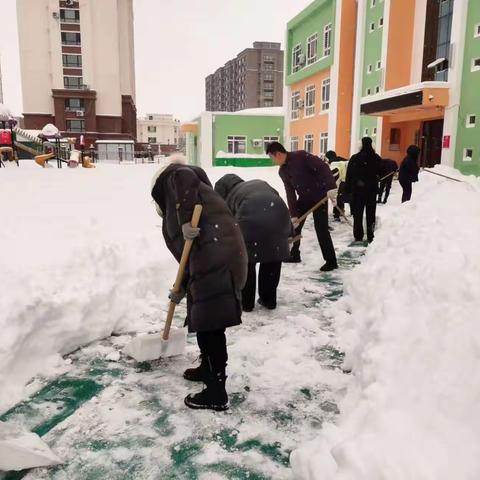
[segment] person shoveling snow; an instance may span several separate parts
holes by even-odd
[[[31,468],[51,466],[63,463],[40,438],[37,434],[26,431],[19,426],[0,422],[0,471],[18,471]]]
[[[201,355],[201,363],[199,367],[185,371],[184,376],[187,380],[204,382],[206,386],[203,392],[185,397],[185,404],[192,409],[224,410],[228,408],[228,397],[225,389],[227,353],[225,329],[241,324],[241,291],[246,281],[247,267],[247,253],[240,228],[222,198],[214,191],[206,174],[201,168],[185,165],[183,156],[176,156],[170,165],[160,170],[154,178],[152,192],[158,213],[163,219],[162,230],[167,247],[179,262],[185,241],[195,239],[181,292],[171,292],[170,299],[177,304],[187,295],[187,323],[189,332],[196,332]],[[202,205],[203,209],[198,229],[190,224],[195,205]]]

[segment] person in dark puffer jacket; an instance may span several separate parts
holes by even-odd
[[[418,172],[419,174],[418,160],[420,153],[420,148],[415,145],[410,145],[407,150],[407,155],[401,163],[399,171],[399,182],[403,190],[402,199],[402,203],[410,201],[412,194],[412,185],[414,182],[418,182]]]
[[[390,193],[395,172],[397,172],[398,168],[397,162],[391,159],[383,159],[381,165],[381,175],[379,188],[378,195],[377,203],[381,203],[386,204]]]
[[[235,174],[226,174],[215,185],[215,189],[225,201],[237,220],[243,233],[248,254],[248,271],[247,282],[242,293],[242,300],[243,310],[249,312],[254,310],[257,278],[256,271],[256,264],[260,263],[258,278],[259,304],[269,309],[275,309],[277,304],[277,289],[280,279],[282,262],[290,259],[290,251],[288,239],[292,234],[292,227],[288,208],[277,192],[267,182],[260,180],[245,181]]]
[[[188,380],[205,382],[206,386],[203,392],[185,397],[185,403],[189,408],[223,410],[228,409],[228,397],[225,389],[227,353],[225,329],[241,324],[241,292],[246,282],[247,268],[247,254],[242,234],[238,224],[222,198],[214,191],[206,174],[201,168],[179,164],[170,164],[155,176],[151,193],[156,205],[157,211],[163,218],[162,232],[167,246],[176,259],[180,260],[185,240],[194,239],[184,282],[184,291],[178,294],[171,292],[170,299],[178,304],[187,295],[187,324],[189,332],[195,332],[201,354],[201,363],[199,367],[187,370],[183,375]],[[190,223],[195,204],[202,204],[203,210],[198,228],[193,228]]]

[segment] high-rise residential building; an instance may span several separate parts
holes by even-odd
[[[138,142],[143,143],[147,143],[155,145],[168,145],[177,146],[179,142],[180,125],[180,121],[174,118],[174,116],[170,114],[148,114],[137,119]]]
[[[357,41],[352,150],[356,149],[358,140],[365,135],[375,137],[378,150],[384,158],[391,158],[400,163],[409,144],[417,144],[421,149],[421,165],[429,167],[439,163],[454,166],[463,172],[480,174],[480,94],[480,2],[476,0],[358,0]]]
[[[350,134],[352,114],[353,81],[355,46],[356,0],[316,0],[288,23],[286,40],[287,48],[285,74],[287,88],[286,99],[288,107],[287,135],[292,150],[303,149],[315,154],[325,153],[330,149],[336,150],[338,155],[348,156],[350,152]]]
[[[64,135],[77,136],[84,134],[88,143],[100,139],[107,140],[136,139],[136,124],[133,11],[132,0],[17,0],[17,10],[25,129],[40,129],[47,123],[54,123]]]
[[[206,88],[206,111],[236,111],[250,108],[271,107],[282,106],[283,100],[283,67],[284,63],[283,52],[279,43],[263,42],[254,42],[253,48],[248,48],[206,78],[205,84]]]

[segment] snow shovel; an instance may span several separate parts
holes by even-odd
[[[312,207],[304,214],[300,217],[298,219],[298,224],[301,224],[310,214],[314,212],[321,206],[328,201],[328,196],[325,196],[325,197]]]
[[[174,302],[170,301],[164,329],[162,333],[138,336],[126,347],[125,352],[139,362],[155,360],[161,357],[167,357],[181,355],[185,349],[186,343],[186,331],[184,328],[178,329],[171,329],[172,322],[176,306]],[[173,290],[177,294],[181,289],[185,271],[193,243],[193,240],[186,240],[184,246]],[[192,227],[196,228],[198,226],[203,207],[196,204],[193,214],[191,222]]]

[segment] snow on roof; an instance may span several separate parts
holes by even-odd
[[[135,142],[131,140],[97,140],[96,143],[99,144],[134,144]]]
[[[11,120],[14,118],[10,111],[5,105],[0,103],[0,121],[6,121]]]
[[[220,115],[243,116],[284,116],[285,112],[284,107],[266,107],[264,108],[254,108],[242,110],[234,112],[211,112],[215,115]]]

